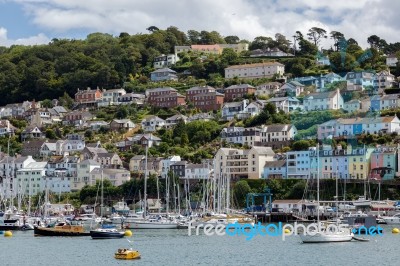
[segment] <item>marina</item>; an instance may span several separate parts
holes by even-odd
[[[48,261],[57,261],[57,265],[122,265],[114,257],[114,253],[121,248],[133,248],[141,253],[140,265],[278,265],[291,265],[294,261],[298,265],[347,265],[349,261],[364,265],[397,265],[398,255],[398,245],[400,234],[391,234],[392,226],[383,225],[384,231],[383,236],[371,236],[369,242],[354,242],[317,244],[311,246],[302,244],[298,236],[291,236],[282,241],[279,237],[257,236],[250,241],[246,241],[244,236],[205,236],[204,234],[188,236],[187,230],[135,230],[130,240],[132,245],[125,239],[103,240],[93,240],[89,237],[33,237],[33,231],[14,231],[12,237],[7,238],[0,235],[0,244],[2,248],[2,254],[15,254],[14,252],[24,246],[24,256],[14,256],[2,261],[2,265],[9,266],[30,264],[31,265],[48,265]],[[311,247],[320,260],[314,260],[314,256],[307,255]]]

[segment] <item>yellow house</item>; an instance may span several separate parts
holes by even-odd
[[[348,161],[349,167],[348,165],[349,178],[352,179],[367,179],[370,171],[370,156],[374,149],[372,148],[358,148],[352,149],[350,145],[349,146],[347,150]]]

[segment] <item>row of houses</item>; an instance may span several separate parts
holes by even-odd
[[[25,194],[34,195],[45,190],[47,188],[53,192],[59,193],[76,191],[87,185],[94,185],[97,179],[101,179],[101,174],[106,179],[110,180],[112,184],[118,186],[130,180],[130,171],[123,168],[121,158],[115,153],[109,153],[104,148],[96,147],[86,147],[81,151],[80,155],[54,155],[58,151],[49,151],[56,148],[57,144],[45,142],[41,147],[41,151],[50,156],[44,157],[44,161],[36,161],[31,155],[25,156],[21,155],[15,156],[2,155],[0,162],[0,190],[3,195],[16,193],[20,191],[25,192]]]
[[[384,117],[366,117],[362,118],[358,117],[354,118],[341,118],[328,121],[322,124],[318,125],[317,134],[318,139],[335,138],[339,137],[346,138],[353,138],[358,135],[363,134],[383,134],[400,133],[400,121],[397,116],[386,116]]]
[[[264,125],[261,127],[253,127],[249,128],[239,127],[230,127],[224,128],[221,132],[220,136],[222,141],[228,143],[240,144],[244,146],[266,146],[270,147],[274,149],[278,149],[289,145],[294,138],[297,133],[297,129],[294,125],[286,124],[276,124],[272,125]]]
[[[318,173],[320,179],[330,179],[334,178],[343,179],[355,179],[390,180],[400,175],[398,171],[399,160],[398,153],[398,147],[383,146],[371,147],[351,147],[351,145],[344,149],[339,146],[336,150],[329,147],[317,151],[315,147],[308,150],[300,151],[290,151],[284,154],[272,161],[266,161],[264,167],[263,178],[270,179],[280,178],[287,179],[300,179],[317,178]]]

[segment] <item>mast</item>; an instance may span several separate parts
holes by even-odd
[[[319,219],[320,221],[319,213],[320,197],[319,193],[320,193],[319,189],[320,191],[319,174],[319,142],[317,145],[317,221],[319,226]]]
[[[166,212],[168,215],[169,211],[169,180],[170,170],[168,170],[167,174],[165,178],[166,178],[165,182],[166,186],[165,184],[166,190]],[[169,166],[169,163],[168,164]]]
[[[144,186],[144,205],[143,203],[144,208],[143,213],[143,217],[145,218],[147,214],[147,178],[148,174],[147,169],[148,158],[148,154],[149,140],[147,140],[145,152],[145,169]],[[151,139],[151,136],[150,137]]]
[[[103,178],[103,169],[101,169],[101,198],[100,211],[100,215],[101,221],[103,216],[104,202],[104,193]]]
[[[158,176],[156,180],[157,192],[157,204],[159,204],[159,209],[158,207],[158,212],[161,213],[161,204],[158,203],[160,202],[159,186],[159,180]]]
[[[227,186],[226,184],[227,189],[226,202],[226,212],[229,213],[230,205],[230,178],[227,174],[226,176],[226,180]]]

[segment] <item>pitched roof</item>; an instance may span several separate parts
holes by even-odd
[[[248,64],[240,65],[236,65],[230,66],[224,69],[233,69],[250,68],[260,67],[273,66],[284,66],[284,65],[278,62],[265,62],[261,63]]]
[[[277,161],[266,161],[264,167],[282,167],[286,165],[286,161],[284,160],[279,160]]]
[[[264,147],[258,146],[254,146],[251,148],[255,150],[259,153],[257,154],[264,155],[271,155],[271,156],[275,155],[275,152],[273,151],[271,147]]]
[[[223,108],[239,107],[243,105],[243,102],[241,101],[239,102],[228,102],[224,103]]]
[[[236,89],[241,88],[250,88],[254,89],[255,87],[251,85],[247,84],[240,84],[236,85],[232,85],[224,89],[225,91],[228,90]]]
[[[154,120],[164,121],[164,120],[157,116],[153,115],[150,115],[148,116],[141,121],[144,122]]]
[[[177,90],[171,87],[164,87],[160,88],[156,88],[148,89],[147,88],[146,93],[151,92],[156,92],[167,91],[171,91],[176,92]]]
[[[185,120],[189,117],[186,116],[181,114],[177,114],[175,115],[170,117],[166,119],[168,121],[180,119]]]
[[[332,98],[338,93],[337,90],[333,90],[335,91],[324,92],[316,93],[311,93],[305,96],[304,99],[310,100],[313,99],[323,99]]]
[[[175,73],[173,74],[177,73],[177,72],[169,68],[161,68],[163,69],[159,69],[152,72],[150,73],[162,73],[166,72],[171,73]]]
[[[205,90],[215,91],[215,88],[212,87],[207,85],[208,86],[200,86],[190,87],[192,88],[185,90],[188,91],[194,91],[199,90],[203,90],[207,89]]]
[[[263,130],[265,132],[274,132],[289,131],[292,127],[292,125],[288,124],[276,124],[272,125],[269,125],[264,127]]]

